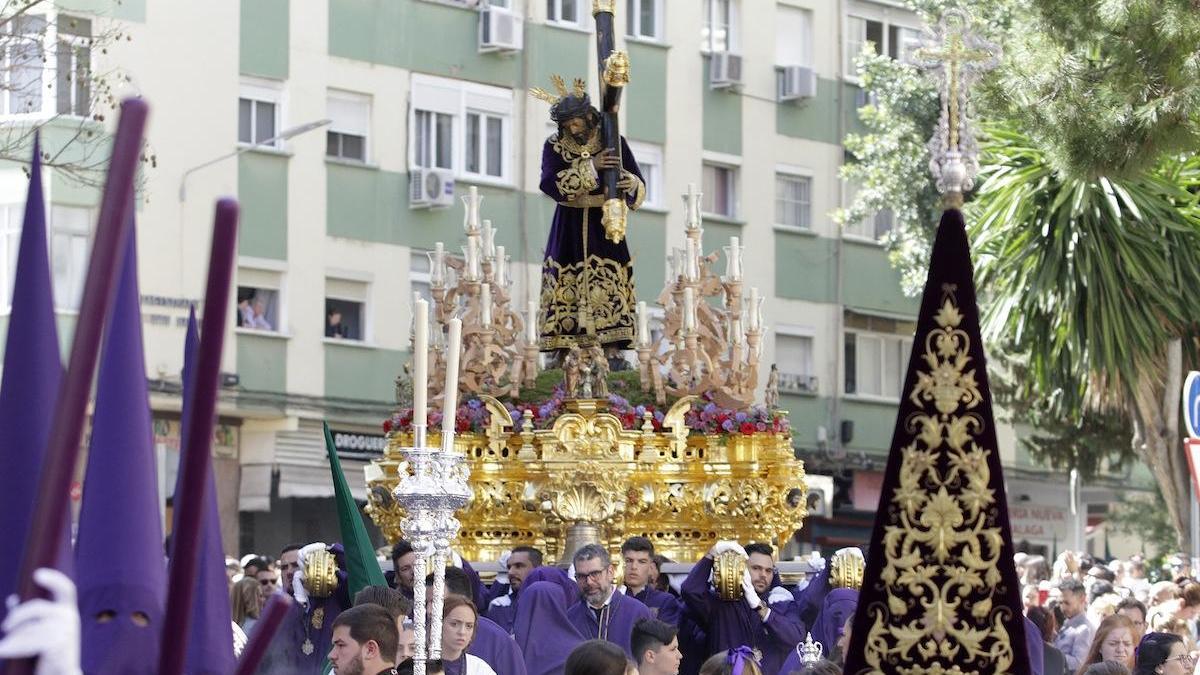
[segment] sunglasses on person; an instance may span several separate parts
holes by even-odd
[[[262,586],[274,585],[277,583],[277,579],[260,579],[259,582]]]

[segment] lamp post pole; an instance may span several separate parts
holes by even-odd
[[[275,142],[292,138],[308,132],[331,124],[332,120],[328,119],[322,119],[286,129],[275,136],[242,146],[234,151],[212,159],[188,169],[184,172],[181,178],[179,193],[179,200],[182,204],[186,199],[186,181],[192,173],[227,159],[238,156],[250,150],[275,143]]]

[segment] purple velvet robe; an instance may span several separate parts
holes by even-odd
[[[516,591],[511,590],[506,594],[492,599],[485,609],[486,617],[502,627],[508,633],[512,633],[516,614],[518,595]]]
[[[744,600],[724,601],[710,587],[709,580],[714,562],[706,556],[694,566],[682,586],[684,600],[699,621],[706,622],[709,655],[743,645],[750,646],[762,654],[761,666],[764,673],[777,673],[790,652],[806,635],[805,625],[799,619],[797,606],[790,593],[781,586],[774,586],[762,599],[771,610],[764,622],[758,612],[750,608]]]
[[[821,644],[827,657],[833,653],[837,640],[841,637],[846,619],[853,614],[856,608],[859,594],[857,590],[846,588],[838,588],[829,593],[826,597],[817,620],[813,626],[812,633],[813,640]]]
[[[567,657],[585,639],[568,619],[566,605],[558,585],[551,581],[542,581],[530,583],[528,579],[523,584],[524,589],[517,610],[514,627],[515,638],[523,653],[528,675],[557,675],[561,673]]]
[[[259,668],[256,672],[260,675],[320,674],[332,644],[332,624],[343,608],[339,593],[322,599],[311,599],[308,610],[297,603],[290,607]],[[313,646],[311,653],[305,654],[304,643],[310,640]],[[339,589],[346,585],[345,579],[339,571]]]
[[[650,609],[652,616],[658,620],[668,623],[679,628],[682,612],[682,602],[670,593],[663,592],[651,587],[647,586],[638,593],[628,596],[638,600]]]
[[[558,585],[563,592],[564,606],[568,607],[578,601],[579,591],[577,584],[560,568],[552,566],[542,566],[533,570],[523,581],[523,585],[527,586],[540,581],[549,581]]]
[[[631,346],[635,330],[635,299],[630,251],[626,240],[615,243],[606,238],[602,218],[603,195],[590,158],[601,150],[597,134],[587,146],[581,147],[569,138],[559,140],[557,132],[544,143],[540,189],[557,202],[545,251],[540,305],[541,323],[540,347],[544,352],[577,345],[578,337],[593,333],[601,344],[625,349]],[[623,170],[637,179],[632,193],[625,196],[630,210],[640,207],[645,197],[645,184],[633,154],[622,138]]]
[[[630,660],[634,659],[631,648],[631,635],[634,624],[639,620],[645,618],[653,618],[649,609],[641,603],[618,592],[614,588],[607,610],[604,614],[604,625],[600,623],[594,611],[582,599],[567,610],[567,616],[572,625],[587,639],[601,638],[620,646]]]
[[[476,626],[475,636],[468,648],[467,653],[482,659],[498,674],[526,675],[525,660],[518,645],[507,631],[486,617],[479,617]]]

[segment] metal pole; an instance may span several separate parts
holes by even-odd
[[[1194,481],[1189,481],[1190,505],[1190,527],[1191,553],[1192,563],[1191,568],[1194,574],[1200,567],[1200,500],[1197,495]]]
[[[1070,473],[1070,488],[1071,512],[1073,516],[1072,549],[1078,553],[1084,551],[1084,535],[1086,515],[1082,507],[1081,490],[1081,478],[1077,469],[1072,469]]]

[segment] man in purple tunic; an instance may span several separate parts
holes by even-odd
[[[802,641],[806,633],[805,627],[798,617],[792,594],[776,582],[772,546],[756,542],[743,548],[735,542],[718,542],[692,569],[682,586],[682,597],[699,621],[704,621],[708,639],[708,653],[712,654],[744,645],[752,647],[761,656],[760,664],[764,673],[777,673],[794,645]],[[709,584],[715,556],[726,551],[737,551],[745,558],[746,566],[743,582],[743,600],[723,600]]]
[[[567,617],[585,639],[603,639],[620,646],[632,661],[631,637],[634,624],[642,618],[652,618],[651,613],[645,605],[618,592],[613,584],[614,576],[609,552],[598,544],[588,544],[577,550],[573,558],[576,578],[583,600],[576,603],[567,611]]]
[[[653,566],[654,548],[653,543],[645,537],[635,536],[629,538],[622,544],[621,551],[624,567],[624,586],[622,590],[625,594],[640,601],[649,608],[655,618],[678,628],[682,612],[682,604],[674,595],[656,589],[650,583],[650,574]]]
[[[526,675],[525,660],[516,642],[509,633],[494,622],[483,616],[479,616],[476,625],[474,638],[466,652],[483,660],[498,674]],[[469,600],[473,598],[473,589],[470,577],[464,570],[456,567],[447,567],[445,571],[445,596],[457,595]],[[432,601],[432,588],[433,578],[432,574],[426,577],[426,607],[429,612]],[[463,675],[453,671],[457,667],[461,667],[461,661],[457,663],[447,663],[446,675]]]
[[[630,209],[640,208],[646,196],[645,184],[635,158],[622,137],[620,158],[608,150],[601,150],[600,117],[579,81],[571,94],[558,78],[559,96],[541,96],[553,102],[550,113],[559,130],[544,142],[540,188],[557,203],[545,251],[540,303],[541,326],[540,347],[543,351],[565,350],[576,345],[587,347],[596,343],[606,348],[609,357],[631,346],[635,330],[635,300],[630,252],[625,238],[618,242],[608,239],[602,221],[603,187],[598,175],[605,169],[622,168],[622,174],[618,184]]]
[[[296,596],[297,577],[302,571],[302,558],[316,548],[325,548],[334,554],[338,567],[336,571],[337,587],[327,598],[297,597],[297,602],[290,607],[257,672],[266,675],[301,673],[322,674],[326,657],[332,645],[333,622],[341,612],[351,606],[345,567],[344,551],[341,544],[326,545],[319,542],[297,550],[290,547],[281,556],[281,560],[291,560],[294,553],[299,569],[294,569],[285,563],[285,577],[291,577],[293,581],[278,591]]]
[[[511,634],[516,614],[517,599],[525,577],[542,564],[542,552],[532,546],[518,546],[513,549],[505,561],[508,580],[508,591],[491,599],[486,609],[485,616],[495,622]]]

